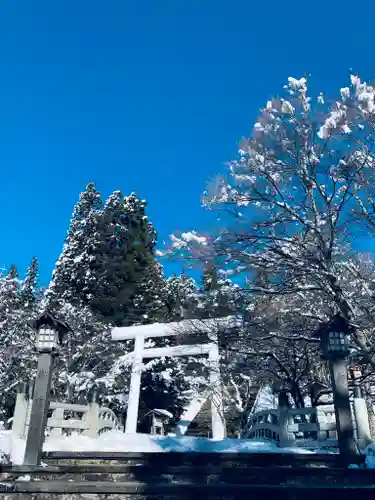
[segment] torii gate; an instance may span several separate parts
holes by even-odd
[[[233,317],[204,320],[194,319],[168,323],[156,323],[148,325],[125,327],[115,327],[112,331],[112,341],[136,340],[132,354],[133,360],[126,421],[125,432],[129,434],[136,434],[137,427],[140,391],[143,358],[154,358],[172,356],[208,355],[209,361],[209,374],[210,388],[204,397],[200,396],[194,399],[186,409],[177,427],[177,434],[184,435],[188,426],[200,410],[208,397],[210,398],[212,423],[212,437],[218,440],[223,439],[226,435],[222,396],[219,360],[220,360],[216,331],[221,327],[227,327],[233,323]],[[144,348],[145,339],[150,338],[173,336],[180,334],[183,330],[187,331],[194,329],[200,333],[207,333],[211,343],[190,345],[184,345],[162,348]]]

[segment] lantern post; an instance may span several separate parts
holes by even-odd
[[[344,463],[348,465],[358,462],[358,452],[354,437],[353,424],[349,397],[348,380],[348,372],[346,359],[349,353],[348,338],[352,332],[352,328],[347,319],[338,313],[327,323],[321,326],[319,330],[321,341],[321,350],[322,358],[328,361],[330,370],[334,403],[339,448],[340,454]]]
[[[54,361],[59,352],[59,347],[63,341],[63,336],[71,330],[67,324],[58,320],[50,312],[45,312],[38,318],[28,324],[36,333],[36,340],[35,347],[38,354],[38,360],[37,373],[34,388],[29,428],[27,436],[24,463],[26,465],[40,465],[47,421],[47,416],[49,405],[49,397]]]

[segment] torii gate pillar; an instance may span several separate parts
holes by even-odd
[[[134,355],[131,376],[130,386],[128,398],[128,405],[125,428],[125,433],[130,434],[134,434],[137,432],[137,428],[139,405],[140,392],[143,361],[143,351],[145,338],[141,335],[135,338]]]

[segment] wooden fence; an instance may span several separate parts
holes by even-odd
[[[244,429],[241,437],[245,439],[259,439],[272,441],[277,443],[281,447],[291,446],[324,448],[327,447],[337,447],[337,438],[334,405],[320,405],[322,406],[304,408],[290,409],[283,408],[266,410],[258,412],[252,415]],[[360,397],[356,399],[352,414],[355,436],[360,447],[367,445],[366,439],[370,434],[368,426],[368,433],[363,422],[368,424],[368,417],[363,400],[359,401]],[[359,430],[358,421],[362,424]],[[358,413],[360,408],[361,414]]]
[[[51,402],[49,408],[53,412],[47,422],[47,431],[49,435],[57,437],[65,434],[69,434],[75,431],[94,438],[106,431],[120,428],[118,420],[113,411],[94,402],[87,405],[71,404],[55,402]],[[26,393],[19,393],[17,397],[13,419],[12,432],[15,437],[24,439],[27,435],[30,418],[32,403],[32,399],[27,397]]]

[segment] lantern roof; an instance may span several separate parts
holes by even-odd
[[[34,330],[39,331],[41,327],[45,326],[46,327],[50,327],[57,331],[59,338],[59,342],[62,343],[63,337],[69,332],[73,332],[71,328],[67,323],[60,320],[54,315],[49,311],[45,311],[37,318],[28,322],[28,326]]]
[[[337,313],[327,322],[320,325],[318,329],[317,334],[321,337],[328,332],[340,332],[346,334],[344,335],[349,335],[353,332],[354,328],[350,323],[348,319],[341,315],[341,313]]]

